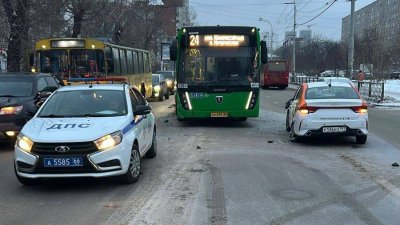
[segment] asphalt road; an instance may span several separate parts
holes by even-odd
[[[139,181],[132,185],[120,185],[113,179],[86,179],[46,180],[42,184],[30,187],[20,185],[14,176],[12,166],[12,150],[10,146],[2,146],[0,150],[0,163],[2,167],[0,174],[0,224],[114,224],[148,225],[153,224],[192,224],[196,225],[255,224],[297,224],[311,225],[316,224],[374,224],[400,224],[400,170],[391,166],[393,162],[400,161],[396,138],[391,143],[385,136],[391,132],[384,129],[386,122],[395,128],[394,121],[388,121],[386,116],[378,117],[374,114],[383,115],[387,111],[370,110],[371,132],[365,145],[356,145],[353,137],[312,139],[302,143],[292,143],[288,141],[288,133],[284,130],[285,116],[283,107],[286,100],[293,96],[293,90],[272,90],[262,90],[261,100],[262,106],[260,118],[252,118],[245,122],[229,121],[212,121],[178,122],[173,115],[173,99],[162,102],[151,102],[157,118],[159,151],[155,159],[143,159],[143,170]]]

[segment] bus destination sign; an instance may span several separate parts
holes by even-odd
[[[224,34],[202,35],[194,34],[189,36],[189,38],[190,44],[189,42],[190,47],[208,46],[213,47],[211,46],[218,47],[228,47],[247,46],[248,44],[248,36],[244,35],[228,35]]]

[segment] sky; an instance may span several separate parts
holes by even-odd
[[[273,29],[273,42],[274,48],[283,44],[285,31],[289,31],[293,30],[293,14],[294,16],[293,4],[283,4],[286,3],[293,3],[295,0],[194,0],[189,0],[189,5],[197,13],[196,21],[198,25],[226,25],[255,26],[260,28],[262,34]],[[297,36],[300,30],[311,30],[313,36],[317,35],[325,39],[339,41],[341,37],[342,18],[350,14],[351,8],[351,3],[346,0],[296,0],[296,24]],[[356,0],[355,5],[355,10],[358,10],[376,1],[374,0]],[[267,22],[265,20],[269,21],[271,25]]]

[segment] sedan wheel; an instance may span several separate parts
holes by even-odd
[[[365,144],[367,140],[367,135],[362,135],[360,136],[356,136],[356,143],[359,144]]]
[[[300,140],[301,138],[294,133],[294,124],[292,124],[290,128],[290,135],[289,137],[290,141],[296,143],[296,142],[300,142]]]
[[[141,161],[140,154],[138,148],[138,147],[135,143],[132,148],[128,170],[127,170],[126,174],[122,175],[121,179],[123,183],[130,184],[135,183],[139,178],[141,167]]]
[[[289,112],[287,112],[286,121],[286,131],[289,132],[290,132],[291,128],[289,125]]]

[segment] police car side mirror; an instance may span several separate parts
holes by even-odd
[[[145,115],[150,113],[152,109],[150,105],[138,105],[137,107],[136,105],[135,114],[136,115]]]

